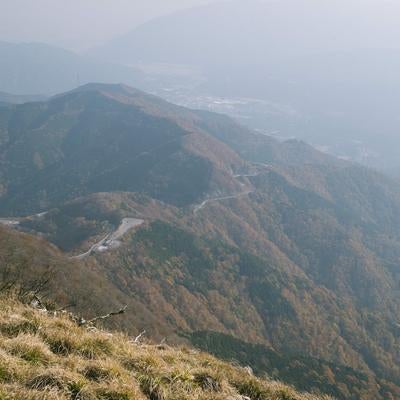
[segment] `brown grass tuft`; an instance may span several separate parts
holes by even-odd
[[[291,388],[276,382],[258,379],[250,375],[243,369],[218,360],[211,356],[188,348],[177,349],[166,346],[162,348],[148,344],[134,344],[124,335],[115,333],[111,334],[100,330],[92,331],[79,327],[67,316],[52,316],[33,310],[14,301],[0,298],[0,400],[162,400],[243,400],[247,397],[251,400],[322,400],[323,397],[299,393]]]
[[[19,357],[24,360],[33,365],[46,364],[52,359],[52,355],[48,347],[39,337],[29,334],[22,334],[14,338],[9,339],[4,342],[4,347],[6,351],[15,356]]]

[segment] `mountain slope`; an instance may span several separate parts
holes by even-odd
[[[238,361],[242,365],[252,365],[256,374],[261,375],[266,373],[270,376],[274,376],[303,390],[320,391],[329,393],[336,398],[356,399],[374,396],[379,397],[378,388],[382,389],[388,384],[383,381],[375,381],[366,375],[347,367],[312,358],[307,356],[280,354],[269,348],[262,345],[248,343],[220,333],[212,332],[196,332],[190,335],[190,341],[201,349],[211,352],[219,358]]]
[[[92,314],[108,307],[117,307],[121,304],[118,300],[124,297],[117,293],[103,277],[99,275],[88,265],[83,265],[77,261],[69,260],[55,247],[44,240],[34,236],[21,233],[6,227],[0,226],[0,242],[1,246],[0,255],[1,264],[0,273],[2,291],[9,287],[24,292],[37,290],[44,296],[48,296],[59,304],[72,306],[74,310],[84,310]],[[114,290],[114,296],[108,299],[103,298],[102,290]]]
[[[398,398],[399,387],[398,268],[400,249],[400,190],[395,182],[372,171],[327,156],[299,141],[280,142],[242,127],[225,117],[175,106],[126,86],[93,84],[53,98],[47,102],[7,107],[1,111],[1,153],[3,194],[0,201],[2,215],[18,215],[21,229],[39,233],[70,255],[84,255],[78,262],[107,283],[111,298],[117,297],[136,309],[122,322],[124,329],[147,330],[153,338],[178,341],[202,331],[213,331],[262,346],[287,357],[295,364],[305,356],[311,366],[317,359],[316,376],[330,377],[334,388],[313,380],[312,386],[347,400],[352,392],[356,400]],[[144,220],[140,225],[126,231],[118,246],[103,246],[103,238],[117,230],[124,218]],[[338,365],[338,374],[334,378],[324,366]],[[234,342],[239,360],[243,359],[241,342]],[[350,375],[340,373],[346,367],[351,369]]]
[[[384,375],[396,379],[397,371],[389,372],[395,364],[397,328],[393,322],[397,319],[396,276],[392,264],[378,254],[372,258],[368,243],[346,231],[358,221],[341,222],[332,216],[337,212],[333,204],[317,195],[295,187],[275,173],[269,172],[261,180],[270,184],[248,199],[232,200],[210,203],[193,218],[190,214],[184,219],[179,219],[179,210],[151,203],[145,208],[136,201],[127,206],[135,198],[130,195],[123,195],[124,212],[114,195],[104,195],[75,204],[72,212],[62,208],[57,213],[74,216],[73,221],[81,221],[85,215],[96,221],[116,221],[126,216],[146,218],[150,225],[142,227],[135,234],[126,236],[122,248],[106,253],[99,253],[96,257],[98,267],[119,290],[140,303],[155,320],[151,321],[137,313],[132,320],[156,337],[173,336],[175,331],[217,330],[252,341],[266,343],[288,355],[307,349],[308,354],[361,369],[370,382],[375,379],[382,379],[380,385],[390,391],[390,383],[385,383]],[[51,212],[44,218],[43,224],[66,220]],[[71,222],[76,231],[69,230],[70,234],[78,239],[84,232],[77,223]],[[97,212],[97,201],[109,203],[109,211]],[[373,384],[369,383],[365,388],[372,398],[379,398],[379,394],[372,391]],[[317,238],[320,230],[325,231],[326,240]],[[386,243],[382,237],[374,246],[378,248]],[[40,221],[30,226],[40,231]],[[382,378],[373,378],[372,371]]]
[[[87,259],[85,268],[78,260],[65,260],[55,248],[33,237],[4,228],[0,229],[1,257],[0,275],[2,284],[9,282],[15,285],[22,285],[23,291],[34,290],[37,285],[43,284],[43,279],[51,278],[50,282],[43,287],[39,295],[59,305],[71,304],[73,310],[87,319],[121,307],[124,303],[129,307],[123,318],[110,319],[106,326],[123,328],[136,335],[140,329],[146,328],[149,336],[158,337],[171,333],[171,301],[167,305],[154,290],[156,286],[149,288],[144,281],[136,278],[126,279],[136,288],[135,293],[127,291],[125,286],[120,290],[124,272],[119,267],[102,269],[93,258]],[[211,342],[207,346],[207,350],[216,354],[220,357],[238,360],[245,366],[250,363],[258,374],[269,373],[281,380],[289,382],[302,390],[309,390],[332,394],[339,397],[351,390],[355,398],[364,392],[374,395],[378,398],[379,394],[374,389],[378,384],[386,388],[385,381],[375,381],[374,377],[343,366],[332,364],[306,356],[282,355],[269,348],[259,346],[264,352],[261,366],[265,365],[269,367],[259,367],[259,362],[255,358],[241,359],[239,341],[227,336],[222,340],[231,344],[228,358],[225,351]],[[171,212],[151,201],[140,202],[140,196],[128,194],[119,195],[105,194],[92,196],[88,199],[70,203],[65,211],[64,222],[67,212],[71,217],[75,214],[75,222],[83,219],[77,217],[78,210],[87,210],[87,215],[98,220],[102,218],[116,219],[121,211],[120,205],[111,212],[110,205],[116,206],[120,200],[125,204],[130,204],[131,212],[140,212],[141,216],[150,215],[154,217],[173,219]],[[198,251],[188,253],[188,245],[191,239],[187,234],[181,235],[178,240],[183,242],[180,246],[191,259],[190,268],[201,265],[201,260],[211,262]],[[216,328],[223,330],[227,320],[220,323],[211,320],[212,309],[206,314],[199,303],[195,311],[201,314],[204,321],[203,328]],[[175,338],[169,336],[168,341],[178,341],[180,335],[195,345],[203,348],[201,333],[188,334],[186,325],[180,325],[186,329]],[[196,327],[195,317],[188,308],[187,322]],[[42,217],[61,222],[53,211]],[[154,250],[171,251],[158,241]],[[81,222],[76,224],[75,237],[79,237],[79,232],[82,226]],[[196,304],[196,288],[192,287],[193,300]],[[170,237],[174,231],[170,226],[167,230]],[[170,281],[174,270],[170,263]],[[66,238],[71,230],[67,228],[67,232],[63,232]],[[247,326],[247,334],[251,333],[251,327]],[[252,347],[246,350],[250,357]],[[151,230],[161,223],[154,223]],[[147,304],[150,300],[157,307]],[[129,208],[125,208],[124,213],[129,213]],[[149,290],[150,299],[145,292]],[[183,283],[177,282],[177,288]],[[162,287],[162,296],[166,293]],[[328,373],[333,370],[333,377]],[[158,232],[159,240],[163,239]],[[183,298],[182,293],[177,296]],[[190,281],[182,284],[187,285]]]
[[[204,353],[188,349],[137,343],[125,335],[80,327],[68,316],[53,316],[20,304],[12,300],[1,299],[0,324],[0,396],[5,399],[117,399],[126,400],[197,399],[207,400],[229,399],[276,400],[316,400],[329,398],[307,394],[302,394],[282,384],[269,380],[258,379],[244,369],[236,367],[220,361]]]
[[[172,204],[184,205],[194,202],[208,192],[222,186],[231,191],[239,190],[239,185],[230,175],[232,170],[241,168],[244,163],[232,150],[208,135],[204,135],[195,127],[158,113],[158,109],[146,109],[146,102],[156,108],[158,104],[142,93],[123,86],[90,85],[43,103],[31,103],[2,110],[0,118],[3,128],[0,134],[3,138],[1,147],[3,196],[0,200],[2,212],[25,214],[45,209],[68,199],[94,192],[115,191],[142,191]]]

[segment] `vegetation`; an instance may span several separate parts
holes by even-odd
[[[374,399],[380,396],[387,398],[392,398],[391,390],[384,381],[377,381],[365,374],[348,367],[313,358],[304,354],[281,354],[266,346],[259,344],[251,344],[224,334],[213,332],[196,332],[186,335],[193,345],[222,359],[239,362],[242,366],[251,365],[256,375],[267,375],[291,384],[300,390],[313,391],[330,394],[336,398],[345,400],[356,399]]]
[[[248,370],[227,364],[207,354],[187,348],[173,348],[169,346],[135,342],[127,336],[119,333],[110,333],[99,329],[80,327],[67,314],[55,315],[35,310],[16,301],[2,297],[0,301],[0,399],[20,400],[58,399],[105,400],[158,400],[221,399],[282,400],[308,400],[329,399],[326,397],[300,393],[289,387],[274,381],[254,377]]]
[[[253,354],[263,350],[246,346],[256,343],[277,353],[266,364],[255,357],[249,363],[301,388],[308,388],[308,383],[348,398],[383,400],[400,397],[399,326],[400,189],[396,183],[372,171],[327,157],[303,143],[292,141],[281,143],[246,130],[225,117],[184,109],[126,87],[117,85],[90,85],[46,102],[0,108],[0,213],[33,214],[46,208],[47,215],[34,215],[21,219],[21,228],[40,235],[68,253],[64,254],[45,241],[5,229],[0,231],[0,270],[14,270],[19,281],[25,283],[50,264],[55,271],[50,294],[62,304],[72,303],[87,319],[98,311],[127,304],[132,311],[110,323],[122,330],[136,333],[144,329],[157,341],[167,337],[169,343],[182,341],[181,332],[215,331],[241,341],[229,340],[233,357],[247,362],[241,351]],[[119,248],[93,255],[82,261],[65,258],[85,251],[125,217],[142,218],[146,223],[125,235]],[[298,373],[297,362],[307,366],[308,376]],[[281,365],[287,361],[293,370],[287,371]]]
[[[337,395],[338,391],[346,398],[351,394],[370,393],[356,398],[385,399],[398,394],[396,383],[395,365],[390,366],[392,354],[390,349],[396,350],[396,337],[390,326],[390,320],[377,320],[378,312],[360,313],[352,308],[344,308],[343,301],[328,289],[316,287],[314,283],[303,275],[285,268],[285,261],[272,254],[269,258],[252,255],[220,241],[211,241],[165,223],[155,222],[146,228],[140,229],[117,254],[99,257],[98,261],[118,289],[132,296],[145,306],[157,320],[156,324],[147,322],[140,325],[157,336],[167,335],[174,341],[174,331],[214,330],[272,347],[279,357],[268,358],[270,367],[283,380],[288,378],[284,369],[278,366],[286,360],[282,355],[297,355],[290,361],[297,362],[304,356],[316,379],[291,378],[290,382],[302,388],[318,380],[317,376],[331,377],[330,393]],[[314,363],[311,359],[326,359],[336,366],[333,371],[343,365],[350,367],[350,378],[341,370],[332,376],[330,363]],[[387,329],[365,336],[365,329],[386,325]],[[236,342],[232,342],[232,354],[240,354],[245,350]],[[256,368],[258,361],[253,359],[246,362]],[[375,391],[378,381],[383,391]],[[224,356],[224,352],[217,352],[217,356]],[[341,381],[344,386],[338,389]]]
[[[0,199],[0,214],[27,215],[59,205],[64,202],[90,193],[123,191],[147,193],[153,197],[176,205],[187,205],[201,197],[208,189],[214,167],[207,158],[196,154],[185,142],[185,137],[191,132],[182,128],[175,120],[163,118],[145,111],[136,105],[123,102],[124,96],[130,95],[121,88],[107,93],[95,88],[91,90],[84,89],[54,98],[45,103],[29,103],[8,107],[0,112],[0,146],[2,156],[0,184],[4,187],[4,195]]]
[[[98,240],[115,229],[124,217],[132,217],[152,219],[162,214],[165,218],[171,219],[176,212],[172,207],[168,207],[142,194],[134,193],[100,193],[72,200],[43,214],[35,215],[19,219],[19,229],[31,233],[39,234],[65,252],[81,252],[85,249],[89,248],[92,242]]]

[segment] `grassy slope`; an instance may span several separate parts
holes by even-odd
[[[256,378],[246,370],[230,365],[204,353],[184,348],[173,348],[148,344],[134,344],[126,335],[98,330],[91,330],[77,326],[68,315],[56,316],[32,309],[15,301],[2,298],[0,304],[0,399],[28,400],[35,399],[60,399],[144,400],[227,399],[236,400],[248,398],[252,400],[316,400],[324,398],[314,395],[300,394],[294,390],[280,383]]]

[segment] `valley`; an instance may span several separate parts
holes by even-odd
[[[163,77],[158,77],[156,86],[149,88],[151,93],[175,104],[191,108],[204,110],[227,115],[239,122],[261,133],[281,141],[292,139],[304,140],[322,152],[347,160],[389,172],[393,167],[387,166],[382,152],[376,153],[373,143],[365,142],[355,135],[353,137],[346,135],[339,137],[321,137],[319,130],[324,128],[310,110],[302,110],[299,106],[288,103],[284,103],[271,99],[245,97],[232,97],[228,94],[224,96],[206,92],[201,84],[197,87],[182,88],[182,82],[186,77],[181,76],[176,78],[180,82],[175,86],[159,89],[164,84]],[[344,123],[338,119],[336,130],[340,131],[345,128]],[[327,109],[319,112],[330,115],[330,111]],[[310,130],[310,122],[313,126]]]

